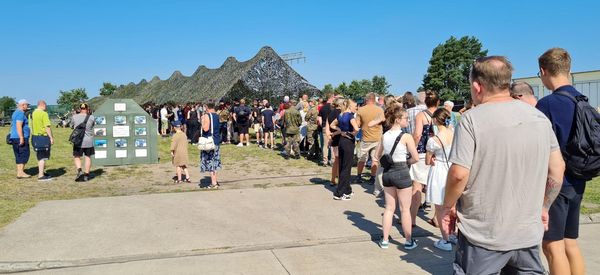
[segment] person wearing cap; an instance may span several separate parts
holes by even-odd
[[[532,89],[531,85],[525,82],[515,82],[511,84],[510,89],[510,95],[515,99],[520,100],[534,107],[536,106],[537,102],[537,100],[534,94],[533,87]]]
[[[173,182],[178,183],[182,182],[182,174],[183,173],[185,174],[185,178],[183,181],[190,183],[190,178],[189,173],[187,168],[188,152],[187,143],[188,145],[186,134],[182,131],[181,126],[182,126],[181,122],[176,120],[173,124],[176,133],[172,136],[172,140],[170,149],[172,158],[172,164],[176,167],[176,171],[177,179]]]
[[[18,101],[17,107],[12,116],[11,128],[9,140],[13,147],[13,151],[15,156],[17,175],[17,179],[32,177],[24,172],[24,168],[28,161],[30,156],[29,139],[30,134],[29,121],[25,113],[29,106],[29,104],[24,98]]]
[[[50,157],[51,145],[53,145],[54,141],[51,129],[51,122],[48,114],[46,110],[47,106],[46,102],[42,100],[39,100],[36,110],[31,113],[31,123],[32,145],[36,154],[38,162],[38,181],[47,181],[52,180],[51,176],[45,173],[45,163]]]
[[[76,127],[84,122],[87,116],[89,116],[86,125],[84,138],[82,144],[79,146],[73,146],[73,153],[74,161],[77,171],[77,175],[74,181],[88,181],[90,176],[91,162],[91,156],[95,154],[94,144],[94,135],[93,128],[95,124],[95,119],[93,115],[91,115],[88,104],[83,103],[78,106],[80,110],[79,114],[74,115],[72,119],[74,127]],[[85,166],[82,172],[82,163],[81,158],[83,155],[85,158]]]

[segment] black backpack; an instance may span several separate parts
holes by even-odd
[[[77,147],[81,147],[83,140],[85,136],[85,132],[87,127],[87,122],[90,116],[89,114],[88,114],[83,122],[75,127],[71,134],[69,138],[69,140],[73,145]]]
[[[564,96],[572,100],[575,104],[575,115],[570,135],[566,145],[562,153],[565,160],[567,173],[578,179],[589,180],[600,175],[600,115],[597,110],[589,104],[586,96],[582,95],[575,97],[568,93],[562,91],[558,91],[554,93]]]

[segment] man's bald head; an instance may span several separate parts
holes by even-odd
[[[509,89],[512,77],[512,73],[513,69],[512,65],[508,60],[508,59],[502,56],[490,56],[486,57],[483,57],[476,59],[471,68],[470,75],[470,82],[477,82],[489,92],[494,93],[501,91],[505,91]]]

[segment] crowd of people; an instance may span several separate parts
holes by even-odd
[[[539,57],[540,77],[544,85],[555,93],[537,101],[530,85],[523,82],[512,83],[512,66],[506,57],[492,56],[475,59],[470,72],[471,102],[458,111],[454,111],[454,102],[442,101],[436,91],[407,92],[402,96],[367,94],[362,103],[331,93],[320,99],[303,95],[297,98],[284,97],[275,109],[267,99],[254,99],[248,106],[245,99],[182,105],[148,105],[144,108],[156,119],[160,135],[173,138],[170,150],[176,170],[175,182],[191,182],[188,169],[188,143],[198,144],[201,149],[200,171],[210,173],[211,181],[207,188],[218,188],[217,171],[221,168],[220,145],[232,143],[243,148],[255,144],[261,148],[279,150],[285,159],[305,157],[331,169],[330,186],[335,187],[333,200],[349,201],[353,198],[352,183],[374,185],[374,195],[385,199],[380,247],[387,249],[395,211],[399,208],[405,250],[412,250],[419,245],[412,235],[412,228],[416,226],[419,209],[431,207],[434,212],[433,219],[426,221],[440,230],[440,239],[433,244],[435,248],[444,251],[457,250],[453,268],[457,274],[495,274],[499,272],[543,274],[544,270],[539,255],[540,243],[552,274],[584,274],[584,263],[577,244],[580,206],[586,182],[570,175],[562,155],[573,127],[575,103],[558,92],[581,96],[570,81],[570,56],[564,49],[552,48]],[[29,156],[28,136],[47,136],[49,145],[54,143],[49,121],[44,112],[45,103],[41,101],[30,119],[24,115],[28,102],[21,100],[14,115],[9,141],[13,146],[17,167],[17,178],[28,177],[23,168]],[[73,154],[79,177],[87,178],[93,153],[93,119],[87,115],[89,106],[81,104],[81,113],[73,117],[75,126],[87,121],[89,128],[81,145],[73,147]],[[44,172],[44,161],[50,157],[50,145],[45,150],[35,146],[40,169],[39,180],[50,179]],[[82,173],[80,156],[85,156],[87,161]],[[281,146],[276,146],[275,135],[281,135]],[[362,178],[365,168],[369,169],[367,178]],[[355,163],[357,175],[351,175]]]

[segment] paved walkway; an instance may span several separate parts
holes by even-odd
[[[354,185],[356,195],[352,201],[333,201],[330,190],[321,185],[309,186],[180,193],[42,202],[0,232],[0,271],[41,270],[35,273],[66,274],[137,274],[160,273],[218,274],[227,273],[260,274],[317,274],[362,273],[382,274],[402,272],[408,274],[448,274],[454,253],[437,251],[432,245],[439,231],[420,219],[415,234],[420,240],[420,247],[408,254],[398,247],[392,246],[386,251],[380,249],[374,241],[381,235],[381,200],[376,200],[362,186]],[[600,224],[582,225],[583,246],[589,270],[600,270],[600,251],[592,248],[600,246],[600,238],[593,234],[600,229]],[[398,245],[404,241],[396,229],[391,236]]]

